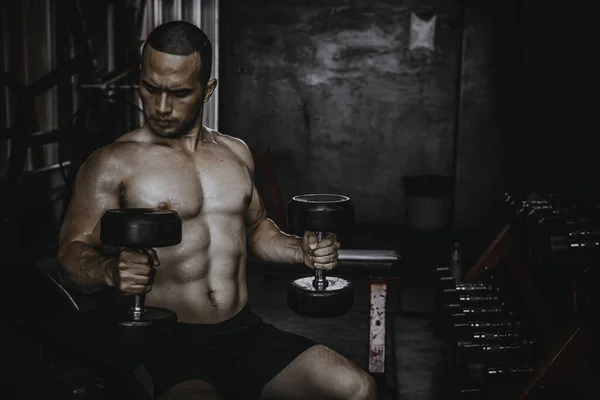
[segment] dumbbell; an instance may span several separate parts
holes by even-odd
[[[464,364],[468,362],[481,362],[491,366],[520,366],[531,363],[535,358],[538,342],[532,339],[520,339],[510,343],[500,343],[496,344],[488,343],[457,343],[456,349],[453,349],[456,356],[455,361],[458,364]]]
[[[288,286],[287,298],[290,309],[301,316],[314,317],[335,317],[347,313],[352,307],[354,303],[354,284],[340,277],[326,276],[325,271],[321,269],[315,269],[314,277],[305,277],[294,280]],[[329,194],[307,194],[293,197],[288,205],[287,222],[290,227],[296,230],[314,231],[319,241],[323,239],[327,232],[334,232],[347,229],[354,224],[354,205],[348,196]]]
[[[452,296],[453,295],[469,294],[478,295],[495,295],[500,291],[499,288],[489,284],[481,283],[462,283],[456,285],[453,287],[444,288],[441,293],[445,296],[448,295]]]
[[[525,366],[521,367],[511,367],[495,366],[489,367],[484,364],[474,363],[466,366],[460,375],[462,379],[462,386],[466,386],[460,390],[461,399],[469,398],[486,399],[491,397],[496,390],[508,385],[513,385],[525,375],[534,372],[533,368]]]
[[[457,291],[453,292],[445,292],[445,307],[448,311],[465,307],[479,305],[502,305],[503,303],[502,299],[499,295],[492,292],[464,292]]]
[[[536,337],[539,323],[533,321],[511,320],[486,321],[484,320],[473,320],[464,322],[457,322],[450,326],[450,332],[449,336],[454,343],[461,341],[479,343],[490,342],[488,343],[509,342],[520,338],[527,339]]]
[[[182,224],[179,215],[174,211],[143,208],[108,209],[103,215],[100,222],[100,239],[103,244],[136,250],[151,257],[148,250],[152,248],[167,247],[179,244],[182,238]],[[145,306],[145,294],[134,295],[134,305],[128,310],[118,313],[115,318],[118,329],[120,344],[143,346],[162,334],[168,336],[172,327],[177,320],[177,316],[173,311],[162,308]]]

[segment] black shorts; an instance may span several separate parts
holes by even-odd
[[[155,397],[178,383],[189,380],[202,380],[211,383],[225,399],[259,399],[264,386],[300,354],[317,343],[309,339],[276,328],[272,325],[266,323],[246,305],[241,311],[229,320],[215,324],[199,324],[177,323],[174,333],[173,344],[171,351],[144,364],[154,383]]]

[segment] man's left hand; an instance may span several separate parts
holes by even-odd
[[[330,270],[336,267],[338,263],[338,258],[340,245],[335,234],[329,233],[319,242],[315,233],[310,231],[306,231],[301,244],[302,258],[304,264],[311,268]]]

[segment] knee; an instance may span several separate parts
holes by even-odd
[[[361,370],[362,379],[361,380],[361,385],[358,391],[359,395],[356,399],[367,400],[377,400],[377,385],[375,379],[369,374]]]
[[[348,390],[348,396],[344,398],[355,400],[377,400],[377,385],[374,378],[368,373],[359,370],[348,376],[348,380],[349,384],[347,388]]]

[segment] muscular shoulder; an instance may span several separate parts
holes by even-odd
[[[90,155],[81,167],[79,174],[85,181],[89,179],[116,182],[121,182],[127,176],[129,168],[128,155],[132,150],[133,143],[117,141],[99,148]]]
[[[254,169],[254,162],[252,153],[247,144],[241,139],[228,135],[220,133],[216,133],[217,137],[218,137],[220,142],[229,148],[252,172]]]

